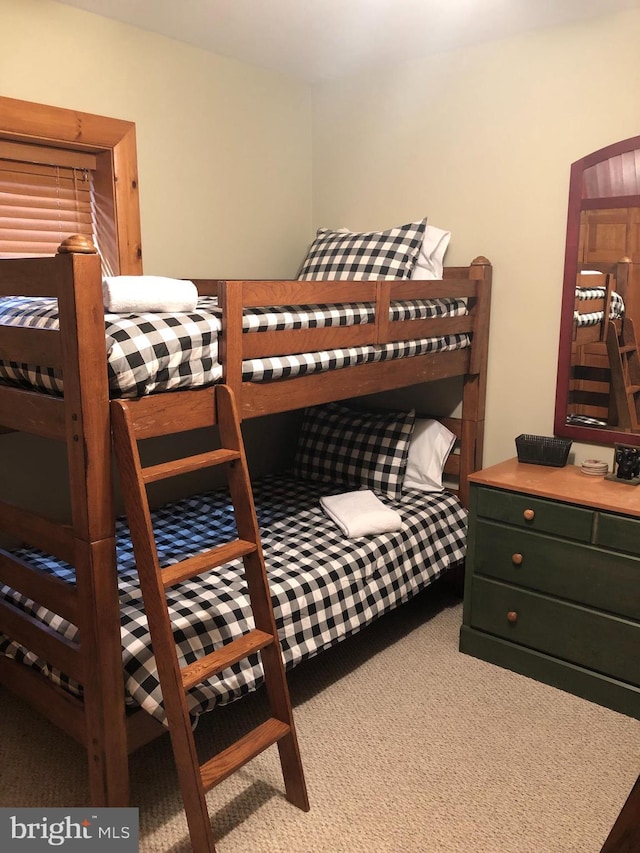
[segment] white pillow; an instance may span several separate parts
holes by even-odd
[[[403,488],[411,488],[429,492],[438,492],[444,489],[442,478],[444,466],[456,440],[456,436],[443,425],[436,420],[428,419],[416,419],[414,429],[409,446],[407,465],[403,484]]]
[[[412,280],[420,280],[443,279],[443,263],[452,233],[427,224],[422,244],[411,276]]]

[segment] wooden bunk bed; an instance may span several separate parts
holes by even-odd
[[[72,641],[5,600],[0,602],[0,632],[39,656],[82,685],[81,699],[31,667],[0,654],[0,683],[23,698],[87,749],[91,803],[96,806],[123,806],[129,802],[128,755],[167,729],[144,711],[125,704],[116,557],[109,386],[107,373],[100,261],[96,255],[76,251],[79,246],[71,240],[55,258],[0,260],[0,296],[54,297],[58,302],[59,330],[0,325],[0,362],[48,366],[60,372],[64,383],[64,395],[0,382],[0,433],[19,431],[59,441],[66,446],[70,497],[70,518],[64,524],[8,501],[0,502],[0,530],[73,567],[75,585],[51,576],[8,550],[0,550],[0,581],[78,627],[79,641]],[[481,467],[492,266],[480,256],[469,267],[449,267],[439,281],[322,282],[323,302],[342,303],[369,301],[375,305],[375,322],[364,326],[264,332],[258,335],[242,333],[243,314],[248,306],[297,305],[317,302],[317,282],[197,280],[198,293],[217,295],[223,313],[219,352],[224,381],[235,393],[241,417],[247,419],[452,377],[463,378],[461,417],[444,421],[459,438],[459,451],[449,457],[446,470],[458,478],[460,499],[466,504],[469,474]],[[468,334],[470,343],[462,348],[364,364],[269,382],[249,382],[242,379],[245,359],[373,342],[378,343],[445,334]],[[154,394],[143,398],[147,436],[163,436],[211,425],[213,386]],[[389,306],[393,300],[446,298],[465,299],[468,311],[462,316],[389,322]]]

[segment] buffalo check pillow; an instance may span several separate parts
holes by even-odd
[[[415,412],[384,412],[360,411],[339,403],[305,409],[293,465],[293,473],[302,479],[340,484],[355,489],[368,489],[391,498],[401,497],[410,443],[415,421]]]
[[[344,230],[319,229],[299,272],[298,278],[302,280],[364,280],[407,279],[411,277],[425,235],[426,219],[378,232],[352,232]]]

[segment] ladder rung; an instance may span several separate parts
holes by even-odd
[[[622,345],[618,347],[621,354],[625,354],[630,353],[636,351],[636,347],[632,345]]]
[[[239,451],[222,448],[216,450],[147,467],[142,469],[142,478],[146,483],[169,477],[187,473],[206,467],[210,467],[233,461],[240,458]]]
[[[254,758],[261,752],[278,741],[290,732],[290,726],[274,718],[270,718],[236,742],[201,766],[200,771],[203,786],[206,792]]]
[[[229,562],[234,559],[240,558],[257,550],[257,543],[238,539],[214,547],[204,552],[162,569],[162,581],[165,589]]]
[[[272,643],[274,639],[273,635],[257,629],[250,631],[213,652],[186,666],[181,670],[183,686],[187,690],[207,679],[212,675],[220,672]]]
[[[625,391],[629,394],[635,394],[639,392],[640,392],[640,385],[627,385]]]

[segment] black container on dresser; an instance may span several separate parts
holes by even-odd
[[[469,528],[463,623],[460,635],[461,651],[568,691],[605,706],[640,719],[640,488],[584,475],[578,467],[550,468],[522,463],[513,459],[471,475]]]

